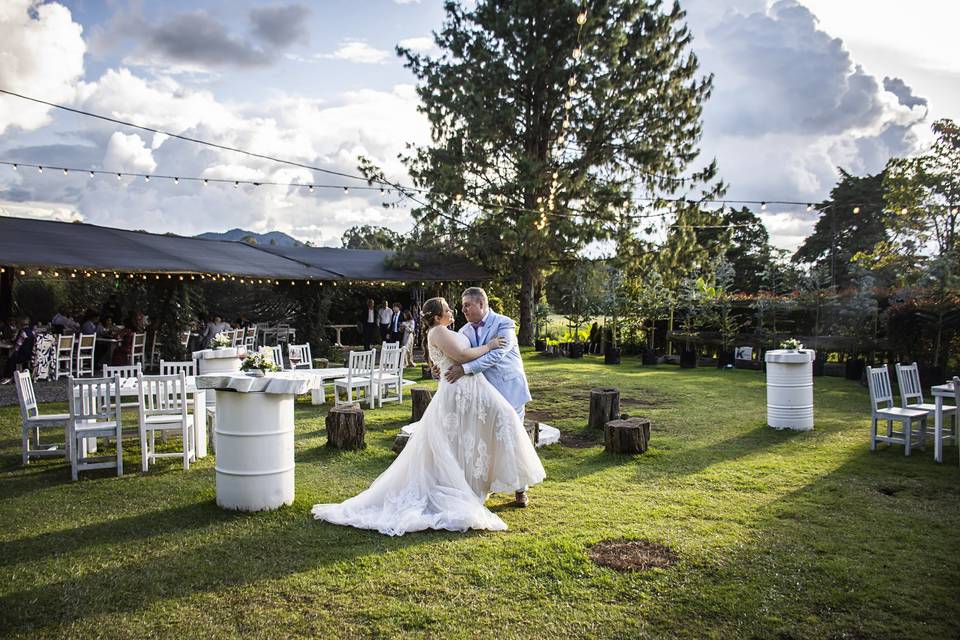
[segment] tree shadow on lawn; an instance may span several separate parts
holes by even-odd
[[[690,612],[688,623],[705,635],[707,629],[723,634],[723,626],[735,627],[737,637],[776,638],[957,637],[960,633],[960,602],[956,598],[956,586],[960,581],[960,566],[954,553],[960,541],[960,489],[954,469],[949,473],[926,456],[905,458],[900,447],[872,452],[865,445],[836,468],[776,500],[756,507],[756,519],[749,525],[748,542],[730,548],[704,549],[703,567],[693,567],[670,598],[671,607]],[[745,508],[733,495],[729,511],[735,514]],[[670,623],[674,614],[665,609],[655,614]]]
[[[409,547],[471,537],[480,534],[428,531],[393,537],[316,521],[296,505],[271,512],[244,514],[222,510],[209,501],[10,542],[1,549],[4,557],[20,555],[15,562],[36,561],[50,554],[77,554],[72,574],[52,583],[24,589],[0,597],[0,628],[26,630],[65,624],[91,616],[145,610],[155,601],[190,597],[197,593],[213,593],[227,586],[245,585],[264,580],[272,580],[342,562],[352,562],[367,555],[383,555]],[[84,551],[104,544],[143,540],[142,552],[133,552],[124,546],[104,559],[97,555],[87,561]],[[153,536],[183,535],[183,546],[171,545],[168,540],[153,541]],[[87,571],[75,571],[76,564],[84,561],[101,566]],[[198,545],[191,544],[205,528],[208,540]]]

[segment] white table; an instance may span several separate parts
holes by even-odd
[[[341,339],[341,333],[343,329],[350,328],[356,328],[356,324],[340,324],[334,325],[325,325],[325,328],[332,329],[336,330],[336,338],[335,342],[333,346],[340,348],[342,348]]]
[[[223,508],[244,511],[258,511],[293,504],[295,492],[294,431],[294,396],[306,393],[318,384],[317,378],[308,373],[288,371],[268,374],[263,377],[252,377],[245,374],[216,374],[197,377],[198,388],[215,390],[218,417],[215,429],[217,459],[216,470],[216,503]]]
[[[934,438],[935,442],[934,453],[936,463],[942,463],[943,452],[941,439],[943,427],[943,398],[954,399],[955,395],[952,382],[931,387],[931,392],[935,399],[935,423]]]

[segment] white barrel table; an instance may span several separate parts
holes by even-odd
[[[780,349],[765,352],[767,400],[767,422],[770,427],[803,431],[813,430],[814,425],[813,404],[813,376],[812,365],[815,358],[815,351],[810,349],[790,350]]]
[[[294,475],[294,396],[309,392],[317,384],[313,376],[291,372],[257,377],[242,374],[211,374],[197,377],[197,388],[214,389],[216,394],[217,418],[215,429],[216,453],[216,502],[222,508],[250,512],[277,508],[292,504],[295,494]]]
[[[208,374],[239,373],[241,359],[247,354],[244,346],[239,347],[227,347],[215,349],[206,349],[193,352],[193,359],[197,361],[198,374],[203,375]],[[207,453],[208,434],[206,428],[205,411],[196,421],[197,427],[196,431],[197,437],[197,457],[205,457]],[[205,393],[199,389],[197,393]],[[199,427],[202,423],[202,432]]]

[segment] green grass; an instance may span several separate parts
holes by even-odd
[[[508,496],[495,496],[489,503],[511,527],[507,533],[425,532],[394,538],[313,521],[311,504],[342,500],[365,488],[392,460],[391,440],[409,416],[409,403],[367,412],[367,450],[337,453],[324,447],[323,408],[297,403],[296,501],[292,507],[258,514],[230,513],[215,507],[214,458],[208,456],[186,473],[169,459],[147,474],[138,473],[139,451],[133,440],[125,449],[130,474],[120,478],[93,471],[74,484],[64,463],[50,460],[20,467],[17,408],[0,409],[0,634],[16,637],[337,637],[936,638],[960,637],[960,473],[955,446],[948,449],[943,465],[933,463],[931,447],[906,459],[898,446],[869,452],[866,392],[854,383],[829,377],[816,380],[816,431],[780,433],[765,427],[764,379],[759,372],[643,367],[630,358],[617,368],[593,360],[553,360],[525,353],[534,399],[529,409],[586,445],[598,438],[584,429],[590,386],[619,386],[625,411],[653,419],[652,449],[637,458],[608,456],[599,445],[540,449],[549,478],[531,491],[530,509],[507,508]],[[598,540],[617,537],[645,538],[671,546],[680,557],[677,566],[622,575],[590,563],[587,549]]]

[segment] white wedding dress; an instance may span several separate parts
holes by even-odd
[[[394,462],[364,492],[339,504],[317,504],[312,509],[315,518],[337,524],[375,530],[389,536],[427,529],[462,531],[470,529],[507,530],[507,524],[483,505],[489,493],[515,491],[542,481],[546,473],[519,417],[511,406],[483,375],[465,375],[451,385],[441,376],[437,391],[423,415],[418,428]],[[432,361],[444,372],[455,363],[431,343],[429,347]],[[452,334],[467,347],[471,346],[467,338],[460,334]]]

